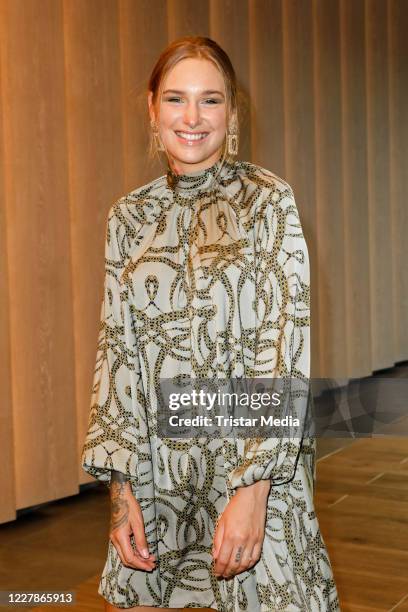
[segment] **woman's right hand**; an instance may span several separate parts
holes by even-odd
[[[155,570],[156,564],[155,556],[151,553],[149,554],[147,541],[145,532],[143,516],[140,505],[133,494],[129,482],[125,480],[124,475],[116,472],[112,476],[110,489],[111,503],[111,514],[109,538],[112,543],[115,547],[123,565],[147,571]],[[133,534],[136,547],[136,551],[133,549],[130,537]]]

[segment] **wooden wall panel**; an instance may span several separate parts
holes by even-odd
[[[408,122],[407,118],[408,98],[408,7],[406,0],[388,0],[388,31],[389,45],[388,49],[389,67],[390,155],[390,176],[392,223],[394,310],[388,313],[388,319],[393,318],[395,344],[396,348],[393,357],[393,361],[403,361],[408,359],[408,275],[406,271],[408,256],[408,217],[407,194],[408,160]],[[386,96],[388,91],[381,94]]]
[[[315,319],[311,330],[319,329],[320,377],[333,376],[343,378],[347,373],[346,299],[345,291],[344,230],[342,202],[341,109],[340,47],[339,6],[338,1],[315,0],[313,4],[314,38],[314,83],[315,115],[316,219],[315,233],[317,245],[319,319]]]
[[[0,202],[5,204],[0,206],[0,352],[1,356],[0,379],[0,386],[2,390],[0,404],[0,436],[1,460],[3,477],[1,482],[2,492],[2,502],[0,506],[0,524],[16,517],[14,449],[12,386],[11,357],[10,314],[10,303],[8,265],[7,232],[6,181],[11,176],[5,163],[0,163]],[[6,162],[6,153],[8,146],[5,130],[7,104],[3,91],[8,62],[8,43],[5,25],[7,21],[7,7],[6,3],[0,3],[0,74],[4,75],[0,82],[0,159]]]
[[[389,92],[388,72],[387,5],[383,0],[366,0],[365,12],[366,34],[367,136],[369,243],[371,345],[372,354],[369,370],[378,370],[389,366],[395,353],[395,340],[393,332],[393,319],[388,314],[393,311],[393,272],[391,225],[392,221],[390,205],[389,108],[389,98],[383,92]]]
[[[2,20],[2,91],[5,117],[3,121],[6,165],[5,191],[11,356],[11,390],[13,418],[14,473],[3,474],[15,481],[15,505],[16,509],[77,493],[78,483],[74,361],[70,242],[70,223],[66,121],[62,6],[60,0],[43,0],[39,11],[36,0],[14,0],[3,5]]]
[[[192,4],[190,0],[168,0],[168,39],[170,41],[183,36],[210,36],[209,11],[209,7],[208,0],[201,0]]]
[[[371,373],[371,332],[369,234],[368,183],[367,165],[366,92],[365,17],[364,3],[351,0],[340,0],[341,66],[342,112],[343,198],[342,204],[345,228],[344,238],[345,244],[344,256],[346,279],[345,277],[348,368],[346,376],[354,377],[365,376]]]
[[[64,0],[64,23],[67,125],[67,136],[69,151],[69,184],[71,227],[72,276],[74,294],[76,402],[78,417],[77,478],[82,482],[93,480],[79,467],[79,454],[88,423],[93,373],[95,362],[100,311],[103,290],[105,229],[108,210],[115,200],[124,194],[124,162],[122,133],[123,110],[120,59],[119,7],[116,0],[104,0],[102,8],[99,0]]]
[[[320,269],[317,250],[317,228],[316,188],[315,179],[316,175],[315,158],[316,160],[314,126],[315,116],[313,86],[313,31],[312,4],[307,2],[300,3],[295,0],[284,0],[283,5],[283,38],[284,60],[283,80],[284,100],[285,176],[293,188],[297,205],[302,221],[303,230],[308,246],[311,271],[311,347],[312,356],[311,376],[317,376],[320,370],[322,357],[318,350],[320,333],[318,322],[320,318],[319,311],[319,289]]]
[[[166,0],[119,0],[120,62],[121,69],[123,148],[124,178],[124,194],[141,185],[142,185],[165,173],[166,162],[164,157],[162,163],[148,159],[147,152],[150,130],[150,119],[148,114],[147,95],[148,78],[160,53],[168,43],[168,17]]]
[[[255,2],[249,2],[249,49],[250,71],[251,127],[251,146],[252,156],[251,161],[271,170],[279,176],[285,178],[284,94],[282,85],[283,81],[283,45],[282,22],[282,5],[281,0],[259,0]]]
[[[245,160],[251,159],[251,155],[250,92],[249,53],[249,28],[248,4],[247,0],[224,0],[220,2],[216,0],[210,0],[210,36],[216,40],[225,50],[229,55],[237,74],[238,84],[242,93],[242,97],[239,146],[238,157]]]

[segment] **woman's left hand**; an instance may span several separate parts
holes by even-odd
[[[248,569],[257,562],[260,557],[265,533],[265,527],[267,503],[267,499],[271,484],[270,480],[261,480],[249,486],[237,488],[235,495],[229,501],[220,517],[215,531],[213,544],[214,572],[216,576],[230,577]]]

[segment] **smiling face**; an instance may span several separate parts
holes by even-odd
[[[171,167],[176,174],[187,174],[207,168],[214,164],[222,155],[227,126],[227,103],[224,78],[213,62],[205,59],[188,58],[180,61],[171,69],[164,79],[161,100],[156,101],[156,110],[152,103],[152,92],[149,92],[148,101],[150,118],[156,120],[161,140],[168,154]],[[157,117],[157,104],[159,112]]]

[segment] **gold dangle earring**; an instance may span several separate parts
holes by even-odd
[[[153,136],[156,148],[159,151],[165,151],[165,149],[161,140],[160,137],[155,120],[151,120],[151,127],[153,132]]]
[[[227,149],[228,155],[234,156],[237,155],[238,151],[238,136],[235,123],[231,123],[229,129],[227,133]]]

